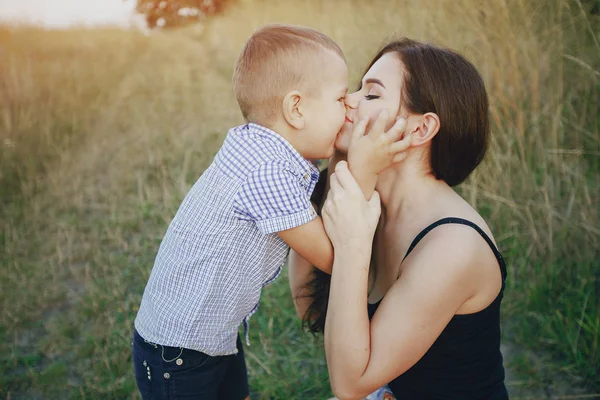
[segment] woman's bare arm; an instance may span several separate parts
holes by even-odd
[[[365,201],[359,186],[348,170],[347,165],[340,163],[331,179],[331,189],[323,210],[325,227],[335,249],[325,333],[325,347],[332,388],[336,396],[341,400],[362,398],[406,371],[424,355],[459,308],[476,293],[482,278],[481,260],[489,251],[476,231],[460,225],[444,225],[429,233],[403,263],[400,277],[387,292],[373,319],[369,321],[367,304],[368,274],[372,239],[379,214],[379,199],[375,194],[370,202]]]
[[[292,296],[297,314],[299,318],[303,319],[307,310],[311,303],[310,293],[308,288],[308,284],[311,280],[313,276],[314,266],[312,265],[293,250],[291,250],[289,255],[288,264],[288,277]]]
[[[475,293],[479,276],[477,272],[480,244],[475,232],[469,231],[467,227],[446,225],[433,231],[419,245],[424,251],[417,252],[405,261],[402,275],[387,292],[371,322],[368,317],[366,296],[368,260],[366,247],[362,250],[347,251],[345,256],[335,256],[325,335],[325,346],[332,387],[335,395],[341,400],[362,398],[377,388],[389,382],[409,369],[425,354],[460,307]]]

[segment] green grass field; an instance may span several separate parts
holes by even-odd
[[[113,29],[50,31],[25,27],[0,28],[0,370],[0,396],[9,399],[139,399],[133,378],[130,349],[133,321],[158,245],[183,196],[212,159],[229,128],[242,122],[231,88],[232,64],[244,40],[260,25],[273,21],[314,26],[332,36],[346,53],[353,86],[357,83],[367,62],[386,38],[403,35],[456,48],[474,62],[484,77],[490,96],[493,144],[482,167],[459,191],[486,216],[510,268],[502,318],[506,339],[522,350],[506,359],[514,374],[508,384],[514,398],[551,398],[527,396],[527,388],[545,387],[560,379],[567,387],[564,398],[600,398],[600,230],[598,214],[600,185],[600,20],[586,10],[593,1],[408,1],[329,1],[241,0],[201,26],[147,35]],[[285,273],[264,292],[261,308],[251,322],[251,344],[246,353],[254,399],[324,399],[331,394],[321,340],[302,332],[291,302]]]

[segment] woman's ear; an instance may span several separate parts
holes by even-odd
[[[304,129],[305,123],[303,112],[303,108],[301,107],[303,99],[302,93],[298,91],[291,91],[286,94],[283,98],[282,103],[282,109],[283,115],[287,123],[296,129]]]
[[[440,127],[440,121],[438,115],[430,112],[416,118],[416,123],[409,124],[408,128],[413,137],[412,146],[418,146],[424,144],[432,140],[439,131]]]

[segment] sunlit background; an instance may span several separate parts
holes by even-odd
[[[75,25],[97,26],[102,25],[110,25],[126,27],[134,25],[138,20],[134,14],[135,0],[15,0],[0,0],[0,21],[30,23],[38,24],[51,28],[64,28]]]
[[[457,190],[484,215],[509,266],[502,312],[507,385],[513,399],[600,399],[600,35],[599,0],[0,0],[0,399],[139,399],[132,374],[130,345],[133,320],[161,238],[185,194],[212,159],[229,128],[243,122],[231,86],[233,63],[244,41],[258,27],[271,21],[312,26],[331,36],[346,53],[351,87],[355,86],[369,60],[389,37],[406,36],[454,48],[471,60],[481,73],[488,89],[493,140],[482,166]],[[308,399],[324,400],[331,395],[322,343],[303,332],[294,311],[285,274],[265,290],[260,309],[251,322],[251,346],[246,350],[253,400]]]

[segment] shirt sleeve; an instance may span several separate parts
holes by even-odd
[[[241,214],[255,222],[260,232],[264,234],[268,234],[293,228],[308,223],[317,216],[311,203],[307,188],[310,183],[310,177],[306,178],[298,173],[293,171],[284,165],[276,163],[268,163],[255,170],[242,185],[238,193],[236,201],[238,210]]]

